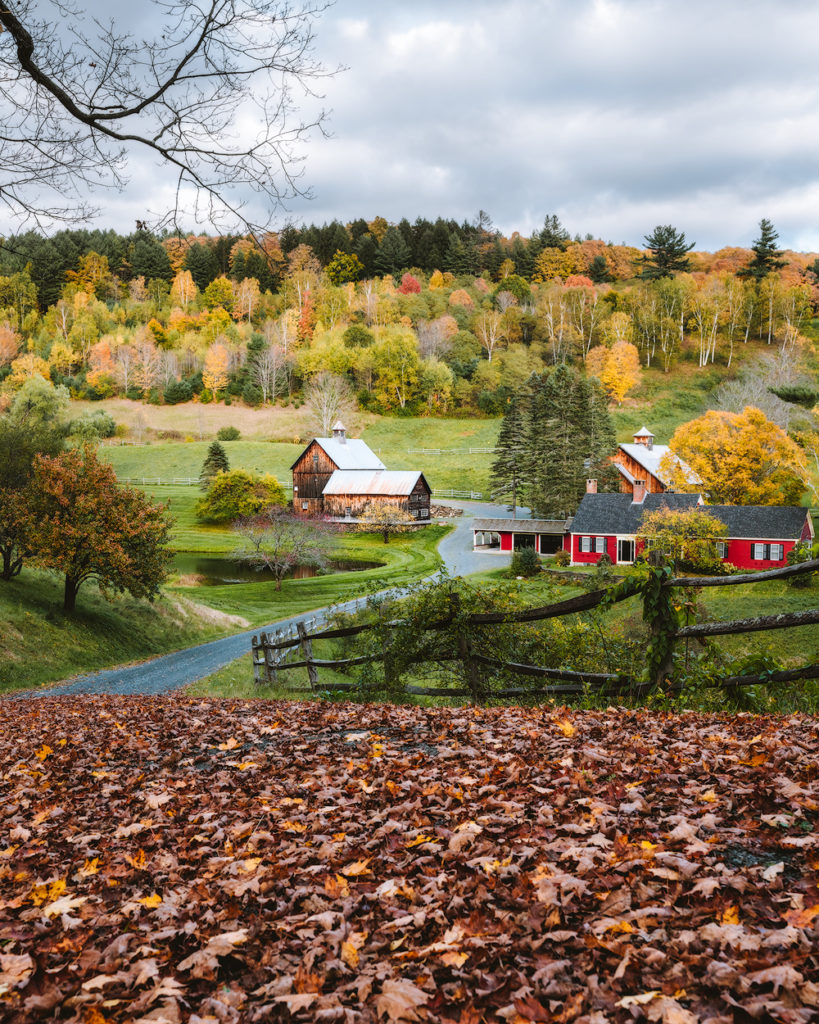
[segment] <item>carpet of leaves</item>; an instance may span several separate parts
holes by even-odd
[[[816,719],[555,709],[428,709],[400,706],[109,697],[47,698],[0,703],[0,1020],[84,1022],[423,1021],[459,1024],[543,1022],[806,1022],[819,1019],[819,724]]]

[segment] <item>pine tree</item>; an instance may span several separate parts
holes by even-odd
[[[608,480],[605,471],[607,457],[615,448],[614,431],[600,386],[563,364],[548,375],[533,376],[528,383],[522,480],[522,494],[536,517],[561,518],[574,514],[585,489],[585,481],[590,474]]]
[[[490,482],[493,492],[493,499],[508,500],[512,517],[515,518],[524,465],[525,443],[525,421],[522,398],[515,394],[510,401],[501,426],[496,447],[496,457],[491,469]]]
[[[690,261],[686,254],[694,248],[695,243],[686,244],[685,232],[679,232],[671,225],[658,225],[650,235],[645,236],[645,243],[651,254],[642,256],[643,270],[641,276],[653,280],[672,276],[678,272],[687,271],[690,267]]]
[[[784,266],[786,261],[780,258],[783,254],[776,246],[778,235],[771,221],[764,218],[760,221],[760,236],[753,242],[752,249],[754,255],[749,264],[738,272],[737,277],[754,279],[757,283],[774,271]]]
[[[589,266],[588,275],[591,280],[595,283],[604,283],[610,281],[610,273],[608,263],[604,255],[599,253],[594,258]]]
[[[229,460],[223,447],[219,441],[214,441],[209,447],[208,452],[203,464],[200,474],[200,485],[203,490],[208,490],[213,480],[219,472],[229,472]]]
[[[382,275],[391,274],[395,277],[403,270],[408,268],[411,258],[411,253],[401,233],[394,227],[389,227],[385,233],[374,260],[374,266],[377,273]]]

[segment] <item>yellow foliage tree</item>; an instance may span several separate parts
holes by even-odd
[[[599,346],[590,351],[586,361],[587,373],[598,378],[603,385],[611,399],[620,405],[623,399],[640,381],[642,373],[638,349],[628,341],[618,341],[610,348]]]
[[[539,282],[544,282],[559,278],[564,279],[579,272],[583,269],[577,253],[569,249],[565,250],[555,247],[548,247],[543,249],[536,259],[532,281]]]
[[[702,488],[715,504],[758,505],[798,504],[804,491],[806,467],[804,453],[787,435],[784,430],[772,422],[758,409],[748,406],[741,414],[710,410],[702,416],[677,428],[670,442],[670,448],[702,478]],[[681,489],[690,490],[681,467],[667,458],[661,468],[668,472],[673,484]]]
[[[429,281],[429,290],[438,290],[444,288],[444,277],[440,270],[435,269],[430,276]]]
[[[214,398],[218,398],[218,393],[224,389],[228,382],[228,375],[229,355],[227,347],[218,341],[211,345],[206,354],[203,372],[203,386],[213,393]]]
[[[6,379],[9,386],[13,391],[22,386],[27,380],[36,376],[41,376],[46,380],[50,380],[50,367],[46,361],[33,353],[27,353],[11,362],[11,375]]]
[[[170,294],[172,303],[176,306],[180,307],[184,310],[187,310],[189,303],[196,297],[197,289],[190,270],[180,270],[175,276],[172,283]]]

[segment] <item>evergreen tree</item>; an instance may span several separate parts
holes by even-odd
[[[207,455],[203,463],[200,475],[200,485],[203,490],[208,490],[213,480],[219,472],[229,472],[229,461],[222,444],[218,441],[214,441],[209,447]]]
[[[365,278],[372,278],[376,271],[376,260],[378,256],[378,246],[374,237],[368,232],[359,238],[356,247],[356,253],[364,269],[363,274]]]
[[[527,413],[525,419],[525,435],[522,480],[522,491],[534,515],[546,518],[561,518],[574,514],[585,489],[585,482],[590,474],[600,476],[607,456],[613,452],[615,445],[614,433],[603,394],[595,384],[564,364],[550,373],[533,376],[526,388]]]
[[[597,254],[592,261],[589,267],[588,276],[595,283],[603,283],[610,280],[610,274],[607,260],[603,254]]]
[[[397,228],[390,226],[385,233],[374,260],[375,271],[380,275],[392,274],[394,278],[403,270],[407,269],[411,260],[411,253],[403,237]]]
[[[136,277],[143,276],[146,281],[150,279],[162,279],[168,281],[172,279],[173,273],[167,251],[155,238],[146,232],[142,232],[136,239],[130,252],[131,276]]]
[[[184,269],[189,270],[197,287],[203,292],[218,274],[218,267],[217,262],[210,248],[196,242],[187,252],[184,264]]]
[[[563,227],[559,219],[555,214],[545,216],[543,228],[536,236],[541,250],[542,248],[558,248],[564,251],[569,244],[570,240],[569,232]]]
[[[490,484],[493,494],[493,500],[508,500],[513,519],[515,517],[524,464],[525,445],[526,437],[525,432],[526,422],[523,410],[523,401],[519,395],[513,395],[509,402],[500,430],[496,447],[496,457],[490,472]]]
[[[749,278],[759,282],[772,272],[784,266],[786,261],[780,258],[783,254],[777,248],[776,243],[779,237],[771,221],[764,218],[760,222],[760,236],[753,242],[752,249],[754,254],[748,266],[738,271],[738,277]]]
[[[672,276],[676,273],[686,271],[690,268],[690,261],[686,254],[694,248],[695,243],[686,244],[685,232],[679,232],[671,225],[658,225],[650,235],[645,236],[645,243],[651,253],[641,258],[643,265],[642,277],[653,280]]]

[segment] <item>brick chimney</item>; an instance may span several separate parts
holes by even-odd
[[[641,504],[644,502],[646,495],[646,482],[643,480],[639,480],[635,479],[633,487],[633,491],[632,504]]]
[[[587,479],[586,484],[586,493],[591,494],[597,494],[597,479]]]

